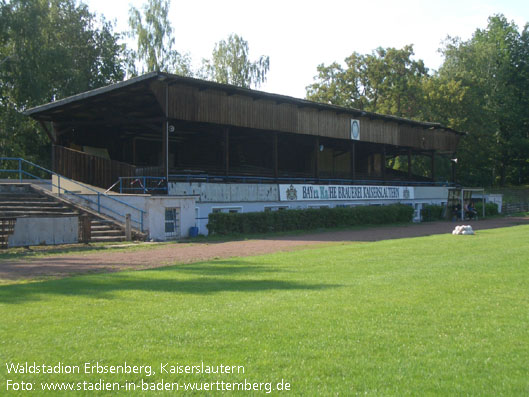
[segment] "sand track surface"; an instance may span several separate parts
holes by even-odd
[[[529,223],[529,217],[506,217],[459,223],[447,222],[432,222],[399,226],[385,226],[351,230],[315,233],[250,240],[224,242],[168,244],[150,248],[125,252],[113,251],[103,251],[54,255],[39,257],[28,257],[17,260],[0,260],[0,279],[14,280],[47,276],[66,276],[72,274],[153,268],[172,264],[196,262],[213,259],[256,255],[284,251],[289,251],[317,245],[338,242],[369,241],[425,236],[429,235],[451,233],[455,226],[461,224],[470,224],[475,231],[486,229],[512,226]]]

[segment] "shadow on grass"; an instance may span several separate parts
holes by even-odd
[[[193,274],[204,276],[223,276],[239,274],[275,273],[284,272],[284,269],[271,266],[265,266],[254,264],[250,264],[243,260],[239,260],[235,259],[231,260],[219,260],[217,259],[210,262],[202,262],[176,265],[170,269],[180,273]],[[154,268],[153,271],[162,271],[167,270],[167,268]]]
[[[115,293],[124,291],[159,292],[181,294],[207,295],[223,292],[256,292],[278,290],[317,290],[340,287],[339,285],[303,283],[269,278],[249,279],[229,277],[231,275],[249,273],[278,273],[275,269],[264,266],[246,264],[242,261],[222,261],[218,267],[219,262],[173,266],[129,273],[118,273],[82,276],[24,284],[0,286],[0,303],[15,304],[46,299],[46,296],[55,297],[59,296],[72,297],[82,296],[100,299],[116,299]],[[201,275],[202,277],[187,278],[189,275]]]

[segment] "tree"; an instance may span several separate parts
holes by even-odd
[[[445,58],[440,71],[429,74],[422,61],[412,61],[413,49],[411,45],[399,50],[391,48],[379,49],[368,55],[353,54],[346,59],[345,68],[336,62],[328,66],[320,65],[314,83],[307,87],[307,98],[316,101],[421,120],[438,122],[455,129],[469,132],[461,140],[458,151],[458,180],[469,185],[517,184],[529,182],[529,24],[520,32],[515,24],[506,20],[503,15],[496,15],[489,18],[487,29],[477,29],[471,39],[464,41],[457,38],[448,38],[442,50]]]
[[[423,79],[428,76],[428,71],[422,60],[416,61],[411,58],[414,54],[412,45],[408,45],[401,49],[389,48],[385,49],[380,47],[370,54],[362,55],[355,52],[345,59],[346,68],[335,62],[328,66],[322,64],[318,66],[318,75],[314,78],[315,82],[307,88],[307,99],[342,106],[405,117],[417,117],[420,111],[420,104],[422,93],[421,88]]]
[[[234,85],[247,88],[254,87],[258,87],[266,81],[266,75],[269,69],[269,56],[262,56],[257,60],[252,62],[249,57],[249,47],[248,42],[241,37],[235,34],[231,34],[226,41],[222,40],[216,43],[210,60],[203,60],[203,66],[200,73],[201,77],[206,78],[221,83]]]
[[[185,75],[192,75],[191,64],[190,57],[186,54],[181,54],[174,48],[175,42],[173,35],[173,30],[168,16],[170,5],[170,0],[149,0],[147,4],[143,6],[143,15],[136,7],[131,7],[129,11],[129,25],[131,29],[129,36],[136,39],[137,43],[137,50],[128,50],[128,70],[131,75],[138,75],[138,65],[142,74],[147,72],[156,71],[160,71]]]
[[[12,0],[8,2],[4,0],[0,4],[0,156],[21,156],[42,163],[49,159],[49,139],[32,121],[20,113],[28,108],[122,80],[124,76],[122,53],[122,46],[118,44],[119,35],[113,32],[113,26],[104,20],[97,23],[95,16],[89,12],[87,6],[83,4],[77,5],[75,0]]]
[[[508,22],[503,15],[496,15],[489,18],[487,29],[478,29],[468,41],[449,38],[443,50],[445,60],[439,72],[441,78],[458,80],[467,91],[462,107],[467,111],[467,117],[460,127],[470,133],[460,144],[460,155],[462,163],[460,176],[462,180],[485,185],[513,183],[515,184],[529,181],[527,158],[529,158],[529,126],[528,122],[529,80],[528,62],[529,44],[527,40],[527,25],[521,34],[514,22]]]
[[[412,45],[408,45],[401,49],[389,48],[378,48],[370,54],[361,55],[355,52],[345,59],[345,68],[336,62],[326,66],[322,64],[317,67],[318,75],[314,78],[315,82],[307,88],[307,99],[319,102],[374,112],[421,120],[428,113],[434,113],[437,109],[433,106],[425,108],[425,99],[429,89],[433,90],[433,86],[429,85],[430,77],[422,60],[412,60],[414,54]],[[426,159],[421,156],[415,156],[412,161],[412,167],[415,175],[430,176],[430,159]],[[407,171],[408,165],[408,160],[397,156],[389,160],[387,166],[399,170]],[[444,169],[438,165],[437,170]]]

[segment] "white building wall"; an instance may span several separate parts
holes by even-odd
[[[165,208],[180,208],[180,238],[189,237],[189,227],[197,226],[200,234],[208,235],[207,225],[209,214],[215,211],[233,212],[259,212],[267,209],[276,210],[280,208],[291,209],[301,209],[305,208],[368,205],[387,205],[399,202],[403,204],[412,205],[415,210],[414,221],[420,221],[420,210],[424,204],[446,204],[449,190],[445,187],[409,187],[413,192],[411,199],[389,200],[346,200],[280,201],[279,184],[249,184],[195,183],[180,182],[169,184],[169,195],[165,196],[135,195],[112,195],[117,199],[144,211],[144,231],[148,233],[150,239],[166,241],[165,228]],[[135,228],[139,226],[139,213],[118,202],[104,198],[101,202],[101,211],[123,223],[123,217],[116,216],[115,212],[122,214],[131,213]],[[97,211],[97,195],[84,195],[94,202],[89,203],[75,195],[65,195],[70,199],[89,206]]]
[[[216,195],[208,194],[200,197],[196,203],[196,224],[200,234],[207,235],[208,231],[207,226],[209,214],[216,210],[224,212],[261,212],[268,208],[275,211],[279,208],[292,209],[300,209],[320,207],[326,206],[332,208],[338,206],[379,205],[386,205],[400,203],[413,206],[415,211],[414,216],[414,222],[420,222],[420,212],[423,205],[446,205],[448,194],[448,187],[413,187],[414,194],[413,199],[405,200],[328,200],[306,201],[279,201],[279,199],[264,201],[266,200],[254,200],[263,197],[258,194],[249,195],[247,200],[230,201],[226,200],[213,201],[207,200],[212,197],[223,198],[229,196],[231,190],[228,184],[217,184],[214,190],[207,187],[202,186],[198,189],[190,183],[183,183],[184,187],[195,192],[204,191],[209,193],[215,191]],[[271,185],[261,185],[261,191],[265,188]],[[177,191],[177,184],[174,184],[173,191]],[[279,188],[277,192],[279,197]]]
[[[200,197],[199,201],[208,202],[238,202],[242,201],[246,202],[251,201],[279,201],[279,188],[277,184],[238,183],[229,184],[223,183],[180,182],[169,183],[169,195],[194,195]]]
[[[165,208],[178,208],[180,213],[179,227],[180,229],[180,237],[188,237],[190,228],[195,226],[195,202],[194,198],[172,198],[169,196],[157,196],[146,200],[146,211],[148,215],[147,222],[147,228],[151,239],[162,241],[166,240],[165,229]]]
[[[189,236],[189,228],[195,226],[195,205],[196,197],[168,196],[132,195],[128,194],[118,195],[111,195],[116,201],[104,196],[99,197],[100,206],[98,207],[98,198],[96,194],[86,194],[81,197],[79,195],[65,194],[63,196],[72,201],[88,207],[96,211],[100,208],[101,213],[115,219],[119,222],[124,223],[125,214],[130,213],[133,225],[136,229],[140,229],[141,221],[141,215],[138,210],[144,210],[143,221],[143,231],[148,234],[148,238],[153,240],[164,241],[168,239],[165,233],[165,208],[178,208],[180,215],[179,225],[180,227],[180,234],[175,238],[184,238]],[[127,206],[126,204],[136,208],[136,209]],[[88,200],[81,198],[85,196]]]
[[[45,245],[72,244],[78,242],[78,217],[18,217],[15,226],[14,233],[8,237],[8,247],[14,247],[36,245]]]

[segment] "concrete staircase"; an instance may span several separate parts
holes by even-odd
[[[8,217],[4,218],[0,217],[0,249],[4,248],[8,248],[8,237],[14,233],[14,229],[16,222],[16,218],[10,218]]]
[[[87,215],[91,218],[91,242],[111,242],[126,241],[125,233],[121,225],[109,218],[100,215],[91,210],[87,209],[46,192],[41,188],[36,188],[29,184],[0,184],[0,218],[41,217],[59,217]]]

